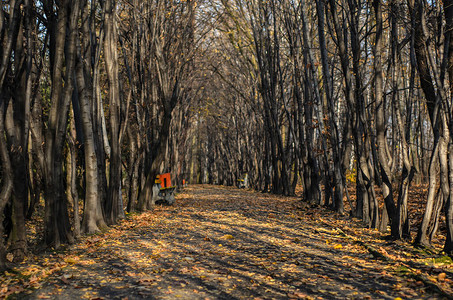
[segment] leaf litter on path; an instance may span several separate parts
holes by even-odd
[[[153,211],[141,214],[133,214],[105,233],[83,238],[79,243],[59,252],[29,257],[28,261],[14,268],[13,272],[0,277],[0,296],[25,299],[49,298],[54,299],[74,298],[97,299],[346,299],[391,299],[402,298],[440,299],[444,297],[419,279],[418,275],[433,281],[447,292],[451,290],[452,278],[451,264],[434,260],[427,264],[427,259],[408,246],[395,247],[395,244],[386,242],[377,231],[365,229],[352,220],[336,219],[331,213],[320,208],[301,208],[300,199],[295,197],[284,197],[227,187],[204,186],[189,186],[178,197],[175,206],[157,206]],[[392,263],[375,258],[358,240],[368,243],[392,259]]]

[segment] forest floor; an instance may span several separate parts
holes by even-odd
[[[283,197],[228,187],[190,186],[177,196],[177,203],[172,206],[157,206],[153,211],[142,214],[132,214],[106,232],[82,238],[78,243],[63,250],[30,255],[26,261],[0,276],[0,298],[23,299],[255,299],[446,299],[453,296],[453,266],[450,258],[413,248],[409,243],[388,241],[379,231],[366,229],[357,221],[345,216],[339,216],[324,208],[310,208],[295,197]]]

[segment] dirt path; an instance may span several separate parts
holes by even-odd
[[[419,281],[400,276],[394,265],[377,260],[362,246],[343,236],[318,214],[308,210],[304,213],[297,198],[285,198],[231,188],[206,186],[191,186],[178,196],[176,205],[169,207],[158,206],[153,212],[132,216],[106,233],[86,238],[77,245],[64,252],[36,257],[36,264],[29,260],[18,273],[22,272],[24,287],[34,287],[11,298],[94,299],[299,299],[354,299],[438,298]]]

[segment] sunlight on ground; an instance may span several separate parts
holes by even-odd
[[[410,272],[425,274],[423,267],[427,257],[420,256],[410,246],[387,243],[377,231],[354,227],[350,221],[343,219],[335,220],[330,212],[317,208],[303,210],[300,206],[300,199],[293,197],[282,197],[225,187],[193,186],[178,195],[175,206],[157,206],[154,211],[141,214],[134,214],[106,233],[83,238],[81,242],[64,251],[30,257],[28,261],[1,278],[1,293],[5,295],[22,292],[21,297],[46,298],[79,297],[89,299],[110,298],[205,299],[256,298],[298,299],[325,298],[428,298],[433,296],[422,281]],[[451,283],[451,263],[430,265],[437,271],[425,275],[447,292]],[[341,234],[344,231],[373,245],[398,263],[389,263],[374,259],[370,252],[356,241]]]

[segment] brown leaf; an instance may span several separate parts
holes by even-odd
[[[438,276],[438,280],[441,281],[445,281],[446,277],[446,273],[440,273]]]

